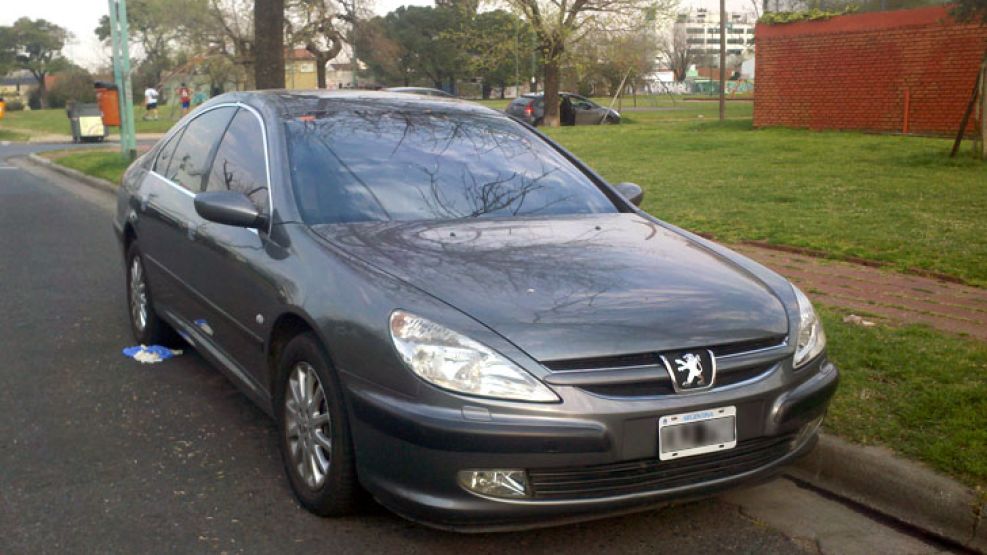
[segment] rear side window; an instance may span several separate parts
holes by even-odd
[[[211,191],[237,191],[246,195],[263,212],[267,212],[269,202],[265,149],[261,126],[256,116],[247,110],[241,108],[232,120],[215,155],[206,190]]]
[[[152,170],[163,176],[167,176],[167,170],[174,153],[175,148],[179,141],[184,130],[184,128],[175,133],[160,150]]]
[[[200,192],[208,169],[209,158],[235,111],[234,107],[221,107],[202,114],[188,124],[179,141],[167,170],[166,177],[192,192]]]

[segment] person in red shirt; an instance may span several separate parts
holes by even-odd
[[[184,115],[189,114],[192,95],[191,90],[185,85],[187,84],[183,82],[179,88],[178,87],[176,91],[180,101],[182,110],[182,114]]]

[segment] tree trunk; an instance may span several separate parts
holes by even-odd
[[[481,95],[484,100],[490,99],[491,94],[493,89],[492,85],[485,81],[481,85]]]
[[[559,82],[560,77],[559,56],[547,56],[544,65],[544,112],[543,125],[551,127],[559,127],[560,123]]]
[[[280,89],[285,87],[285,81],[284,40],[283,36],[284,22],[284,0],[255,0],[254,12],[255,46],[255,62],[254,67],[255,83],[256,89]]]
[[[326,65],[329,60],[323,55],[316,55],[317,88],[322,89],[327,89],[326,76]]]
[[[44,109],[48,107],[47,98],[47,89],[45,81],[45,75],[43,72],[40,76],[36,74],[35,76],[38,82],[39,104],[40,108]]]
[[[499,88],[499,98],[503,100],[504,98],[505,100],[505,93],[506,85],[501,85]]]

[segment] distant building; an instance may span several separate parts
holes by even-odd
[[[317,88],[316,60],[314,54],[303,48],[296,48],[286,52],[285,61],[285,88],[290,89],[312,89]]]
[[[684,28],[686,39],[692,50],[699,51],[707,55],[718,55],[720,40],[720,19],[718,11],[697,8],[679,14],[674,25],[675,33]],[[754,39],[754,32],[756,21],[748,14],[728,12],[726,24],[726,50],[728,55],[741,56],[753,49]]]
[[[7,102],[19,101],[26,106],[28,102],[28,98],[31,92],[38,88],[38,80],[27,70],[16,70],[4,76],[0,76],[0,97],[4,97]],[[49,79],[48,83],[50,86],[51,82]]]

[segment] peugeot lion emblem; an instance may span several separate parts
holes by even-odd
[[[661,353],[660,357],[672,381],[674,390],[679,393],[705,390],[711,387],[715,379],[715,358],[711,350],[690,350]]]

